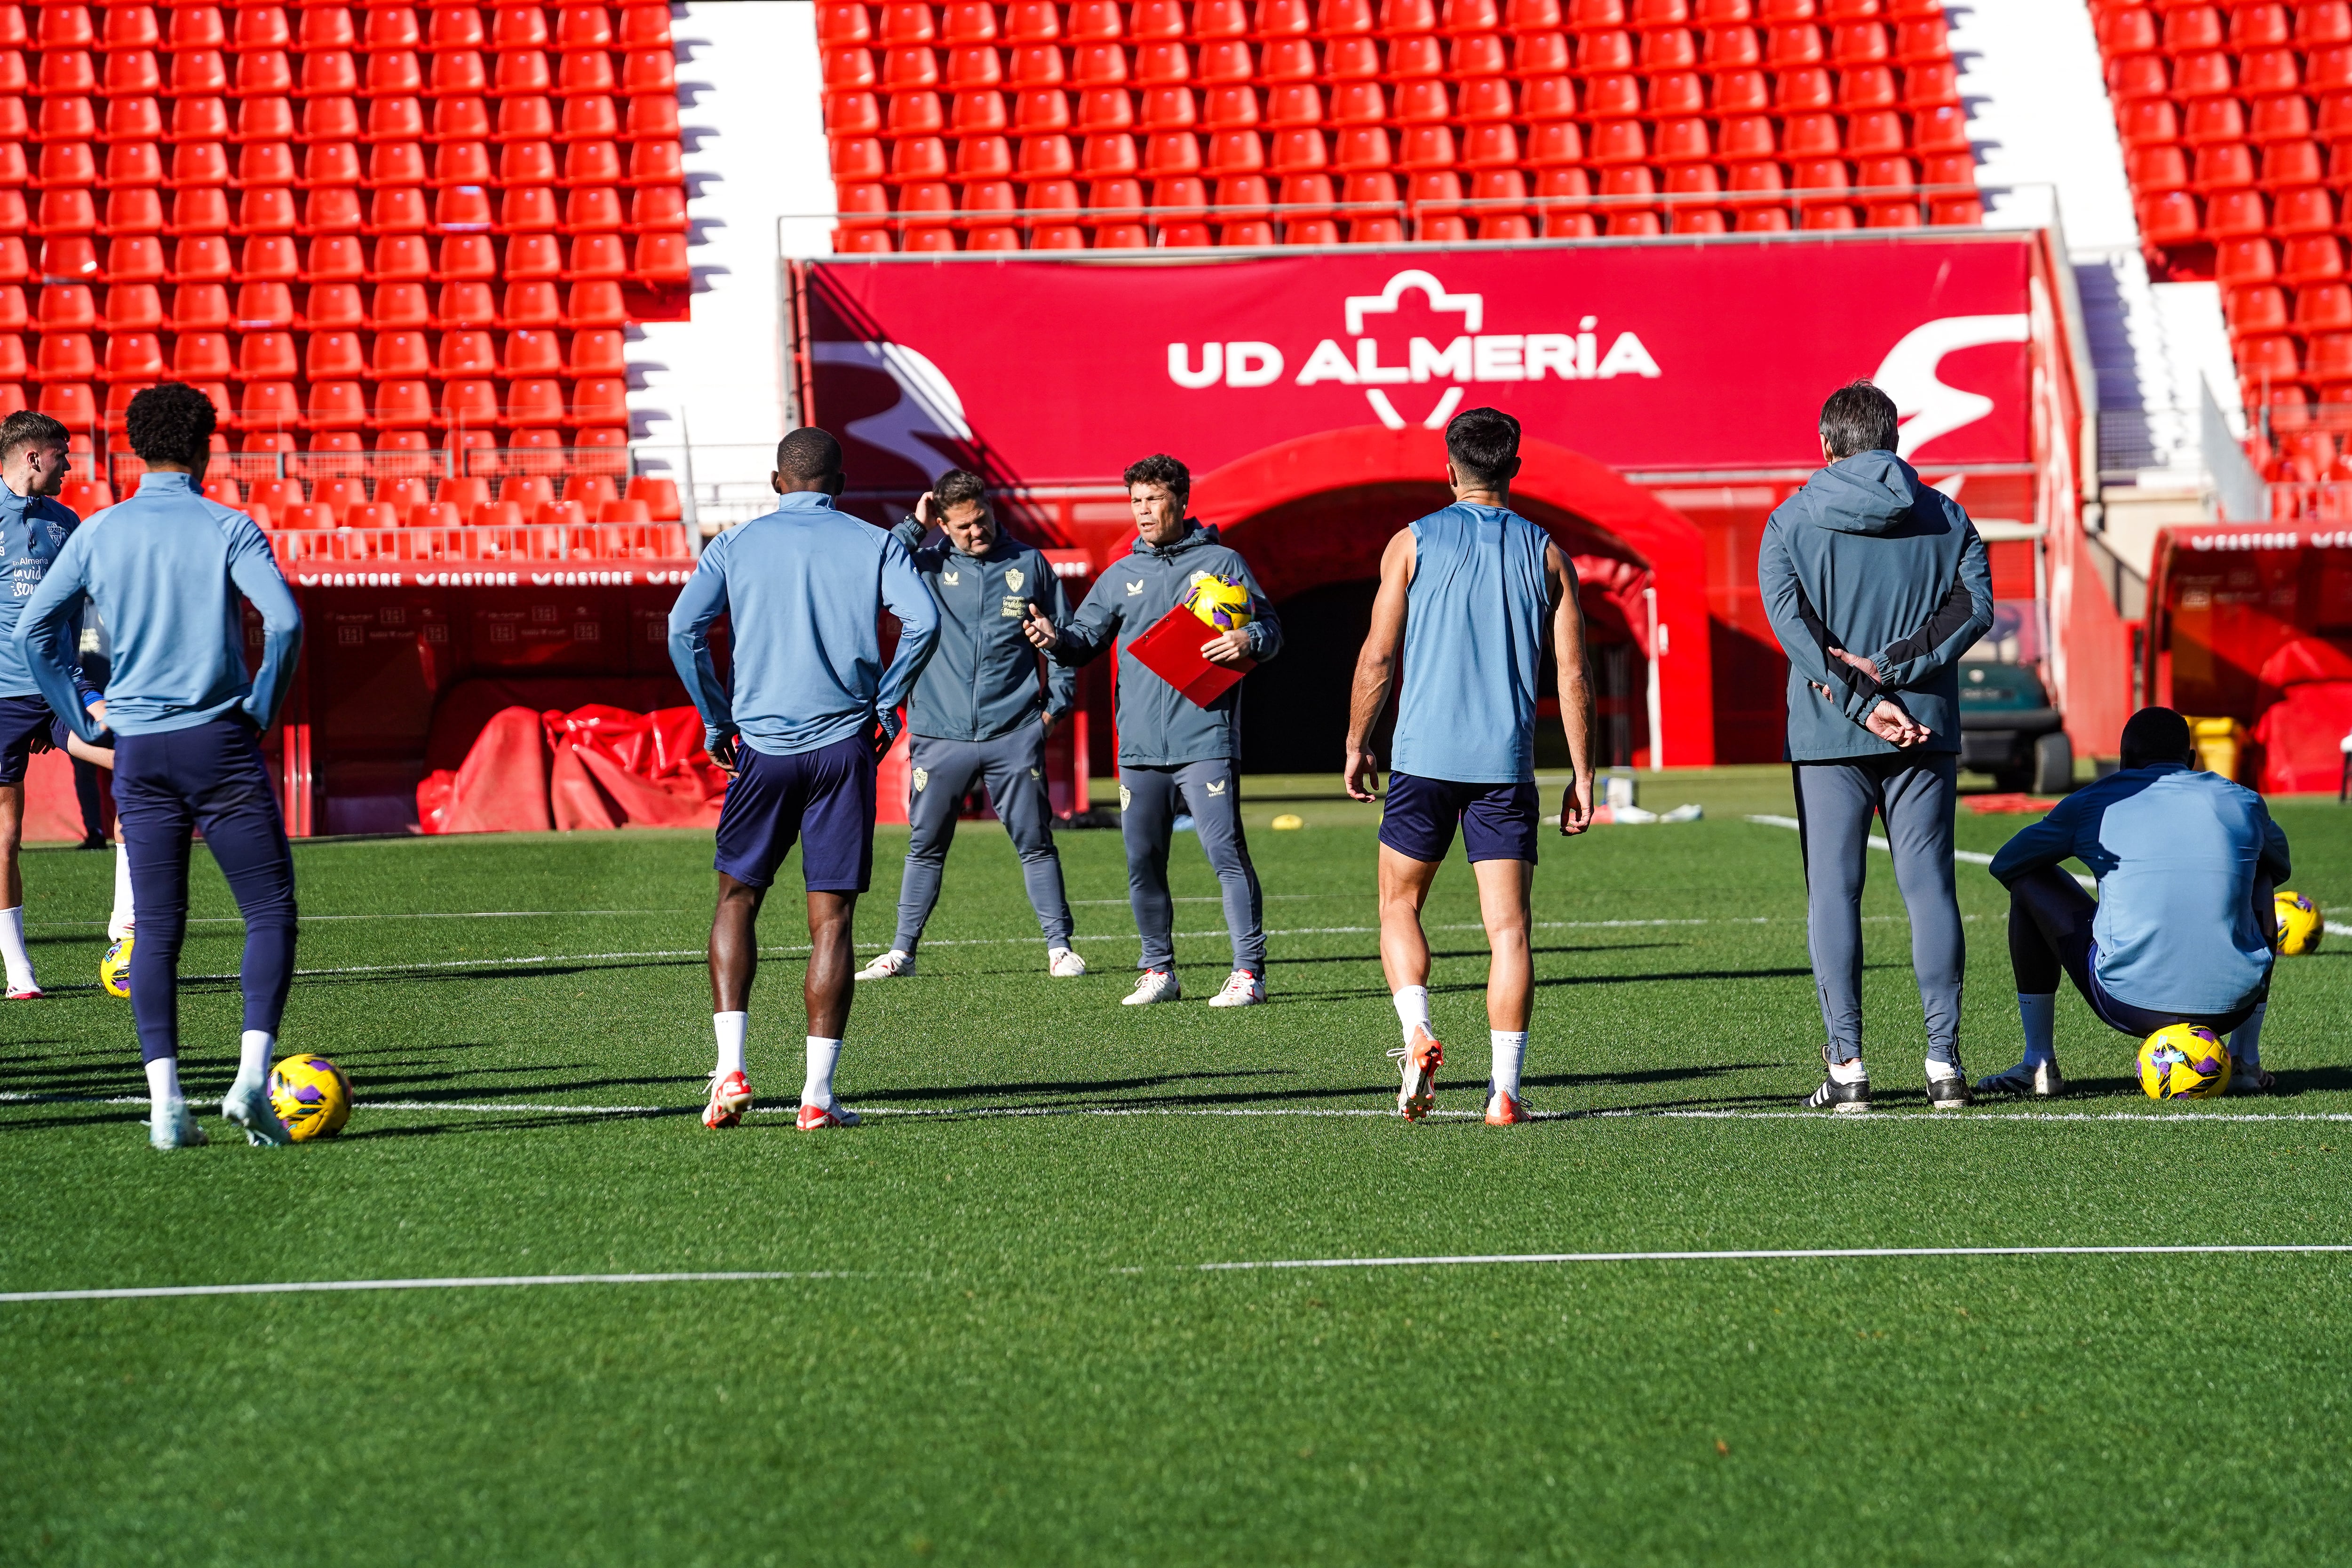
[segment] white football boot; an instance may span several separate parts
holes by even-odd
[[[1246,970],[1237,969],[1231,973],[1221,991],[1210,999],[1208,1005],[1213,1007],[1237,1007],[1259,1004],[1265,1000],[1265,985],[1261,978]]]
[[[901,950],[893,949],[881,954],[858,972],[854,978],[860,981],[910,976],[916,973],[916,957]]]
[[[1174,971],[1147,970],[1142,973],[1129,995],[1122,999],[1122,1005],[1137,1005],[1175,1001],[1181,997],[1181,985]]]
[[[803,1131],[857,1126],[861,1120],[859,1114],[837,1103],[821,1107],[804,1101],[799,1109],[796,1119],[796,1129]]]
[[[205,1146],[209,1140],[183,1100],[158,1103],[152,1111],[150,1131],[151,1145],[158,1151]]]
[[[1082,976],[1088,972],[1083,957],[1068,947],[1056,947],[1049,950],[1049,975],[1055,978],[1070,978]]]
[[[287,1146],[293,1142],[292,1136],[271,1105],[266,1081],[260,1079],[247,1079],[241,1077],[234,1082],[222,1102],[222,1116],[244,1129],[252,1146]]]

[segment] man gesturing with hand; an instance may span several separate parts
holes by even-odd
[[[1769,518],[1759,556],[1759,586],[1777,638],[1790,659],[1788,741],[1809,897],[1809,945],[1824,1022],[1826,1078],[1806,1104],[1845,1111],[1868,1110],[1870,1089],[1862,1053],[1860,904],[1871,818],[1883,817],[1913,931],[1913,959],[1926,1016],[1927,1100],[1939,1110],[1970,1103],[1958,1045],[1965,949],[1954,884],[1953,824],[1959,733],[1957,660],[1991,626],[1992,602],[1986,550],[1968,515],[1896,455],[1897,415],[1892,400],[1866,381],[1835,392],[1822,409],[1819,432],[1826,466]]]

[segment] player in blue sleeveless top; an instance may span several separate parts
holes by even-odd
[[[1592,814],[1591,684],[1573,567],[1542,528],[1507,510],[1508,483],[1518,471],[1519,423],[1491,407],[1461,412],[1445,429],[1453,505],[1417,521],[1387,544],[1371,624],[1354,678],[1345,776],[1352,798],[1374,800],[1377,765],[1368,748],[1402,656],[1404,669],[1380,849],[1381,950],[1403,1036],[1399,1113],[1417,1121],[1430,1110],[1444,1050],[1431,1028],[1427,984],[1431,958],[1419,914],[1459,826],[1476,880],[1491,956],[1486,996],[1493,1057],[1485,1120],[1504,1126],[1528,1119],[1519,1090],[1531,1010],[1529,902],[1539,813],[1532,758],[1539,667],[1547,629],[1555,649],[1559,704],[1574,773],[1559,815],[1563,835],[1584,832]]]

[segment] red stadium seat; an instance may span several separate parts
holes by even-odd
[[[2352,331],[2352,288],[2337,283],[2310,286],[2297,290],[2293,323],[2294,330],[2305,331]],[[2282,303],[2276,321],[2256,317],[2253,305],[2233,310],[2231,323],[2233,331],[2242,331],[2286,328]],[[2232,306],[2237,306],[2241,296],[2261,293],[2277,298],[2279,289],[2243,289],[2231,292]]]

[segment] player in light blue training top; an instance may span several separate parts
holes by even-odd
[[[2188,721],[2172,710],[2152,706],[2135,714],[2121,731],[2121,770],[2068,795],[2043,818],[2014,835],[1994,858],[1989,869],[2012,894],[2008,932],[2026,1051],[2019,1065],[1979,1081],[1977,1092],[2053,1097],[2063,1090],[2053,1046],[2055,1000],[2062,973],[2072,979],[2097,1018],[2138,1038],[2177,1023],[2201,1025],[2228,1038],[2232,1092],[2267,1091],[2273,1079],[2260,1064],[2259,1043],[2274,959],[2274,889],[2291,875],[2288,844],[2259,795],[2217,774],[2199,770]],[[2076,858],[2098,879],[2095,901],[2060,866]]]
[[[140,923],[131,965],[131,1004],[153,1103],[151,1139],[161,1149],[205,1142],[205,1135],[186,1110],[177,1072],[176,970],[185,930],[191,832],[200,828],[247,926],[242,965],[244,1023],[238,1071],[221,1110],[258,1145],[292,1141],[271,1108],[266,1084],[292,974],[297,918],[292,865],[282,818],[257,741],[274,721],[294,674],[300,616],[265,536],[247,515],[207,500],[199,491],[216,417],[209,400],[193,386],[170,382],[138,393],[126,410],[129,442],[149,468],[135,495],[87,519],[67,542],[20,618],[16,643],[52,707],[86,742],[114,731],[114,790]],[[103,721],[84,706],[65,637],[85,600],[95,605],[113,637]],[[259,670],[247,675],[241,598],[262,616],[263,656]]]
[[[6,999],[33,1000],[43,996],[24,937],[20,846],[29,756],[50,749],[55,718],[12,637],[25,605],[37,589],[50,564],[78,525],[77,516],[55,499],[68,474],[69,431],[49,416],[21,409],[0,422],[0,571],[6,578],[0,589],[0,961],[5,961]],[[84,681],[80,696],[85,705],[99,699]],[[78,682],[80,679],[74,648],[65,650]]]
[[[904,546],[888,532],[833,507],[845,484],[840,444],[823,429],[800,427],[781,441],[772,482],[779,508],[713,540],[675,604],[668,625],[671,658],[706,725],[709,753],[730,776],[716,834],[719,889],[709,950],[718,1058],[703,1121],[711,1130],[735,1126],[753,1101],[744,1063],[749,997],[757,967],[756,917],[781,863],[799,840],[812,948],[804,980],[807,1067],[797,1121],[802,1131],[855,1125],[857,1115],[837,1105],[831,1083],[852,1001],[854,905],[871,879],[877,764],[899,731],[898,713],[939,636],[939,608]],[[721,681],[709,647],[709,628],[722,614],[729,618],[733,680]],[[881,657],[877,616],[885,607],[901,623],[898,644],[886,668]]]
[[[1461,412],[1446,427],[1447,479],[1456,501],[1396,534],[1385,548],[1371,626],[1354,678],[1344,782],[1354,799],[1376,799],[1377,763],[1369,748],[1402,653],[1404,670],[1380,848],[1381,953],[1403,1034],[1399,1113],[1416,1121],[1430,1110],[1444,1048],[1431,1029],[1427,982],[1431,960],[1419,913],[1459,826],[1476,880],[1491,955],[1486,997],[1493,1055],[1485,1120],[1502,1126],[1527,1119],[1519,1090],[1531,1010],[1532,970],[1528,931],[1539,809],[1532,758],[1540,661],[1548,630],[1555,650],[1559,705],[1574,774],[1559,815],[1562,834],[1581,833],[1591,822],[1592,701],[1575,570],[1542,528],[1507,509],[1508,484],[1519,470],[1517,420],[1489,407]]]

